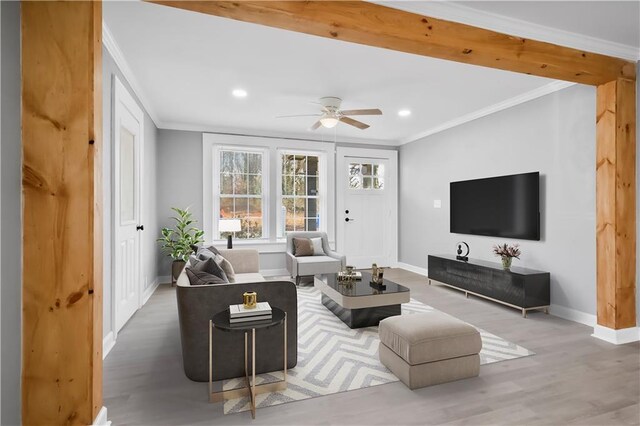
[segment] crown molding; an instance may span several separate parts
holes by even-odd
[[[103,44],[114,60],[116,64],[122,73],[124,78],[131,88],[146,112],[150,116],[156,127],[160,127],[159,124],[161,123],[157,114],[134,74],[106,23],[103,20],[102,27],[102,40]]]
[[[446,130],[495,113],[515,106],[564,89],[575,85],[576,83],[560,81],[553,81],[553,82],[530,91],[478,110],[446,122],[442,124],[404,139],[400,141],[400,146]]]
[[[324,135],[327,137],[317,137],[318,134],[306,133],[285,132],[270,130],[238,128],[230,127],[205,125],[188,123],[168,122],[162,122],[157,125],[159,129],[186,131],[191,131],[203,133],[209,133],[239,136],[246,136],[297,140],[314,142],[335,143],[339,144],[343,143],[390,146],[398,146],[399,142],[395,140],[379,140],[337,136],[329,135]]]
[[[491,30],[502,33],[525,38],[546,42],[563,46],[633,61],[640,61],[640,48],[585,35],[537,24],[522,20],[480,10],[446,1],[372,1],[370,2],[405,11]]]

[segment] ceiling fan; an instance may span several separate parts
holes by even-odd
[[[276,118],[305,117],[311,117],[309,116],[319,117],[318,121],[312,126],[310,130],[316,130],[321,126],[327,128],[333,128],[340,122],[350,125],[362,130],[369,128],[369,125],[349,117],[351,116],[364,115],[382,115],[381,109],[368,109],[346,110],[341,110],[340,107],[342,100],[336,97],[324,97],[319,99],[319,102],[313,102],[321,106],[322,112],[317,114],[307,114],[297,115],[279,116]]]

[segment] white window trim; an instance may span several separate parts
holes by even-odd
[[[331,142],[324,142],[306,141],[277,138],[203,133],[203,226],[205,242],[217,245],[223,245],[225,241],[213,238],[217,233],[217,222],[214,223],[214,212],[217,212],[214,203],[215,198],[214,194],[220,190],[214,188],[214,183],[220,178],[215,179],[214,166],[219,169],[219,165],[215,160],[215,149],[223,147],[231,149],[262,149],[266,151],[263,161],[267,163],[263,168],[263,214],[269,217],[263,221],[263,240],[234,240],[234,245],[254,248],[264,248],[274,252],[279,251],[284,251],[284,239],[279,239],[277,235],[277,219],[276,208],[280,200],[278,195],[281,191],[280,171],[278,167],[280,160],[279,151],[294,152],[306,152],[326,158],[325,184],[319,183],[321,191],[326,187],[326,201],[321,209],[326,211],[324,225],[321,221],[321,227],[326,233],[331,244],[335,239],[335,144]]]
[[[262,218],[263,222],[262,229],[262,237],[255,239],[244,239],[241,241],[248,241],[259,242],[263,240],[268,240],[268,230],[264,225],[269,223],[269,214],[268,207],[265,211],[265,206],[269,206],[269,192],[265,189],[269,188],[268,182],[269,176],[269,150],[263,147],[259,147],[231,145],[215,145],[212,150],[211,163],[213,168],[212,173],[212,183],[215,178],[220,176],[220,152],[225,150],[232,151],[239,151],[255,153],[260,153],[262,156],[262,183],[261,190],[262,194],[261,198],[262,202]],[[214,212],[219,212],[220,208],[220,184],[212,185],[213,195],[212,206]],[[222,241],[223,239],[219,238],[218,221],[212,213],[211,221],[213,241]]]
[[[328,171],[327,162],[327,156],[326,152],[315,150],[307,150],[280,148],[276,150],[277,152],[277,190],[276,218],[278,225],[281,219],[280,216],[282,201],[283,197],[282,190],[282,156],[285,154],[295,155],[314,156],[318,156],[318,171],[319,175],[318,184],[318,194],[317,198],[320,206],[320,216],[321,218],[319,231],[328,233],[327,227],[328,223],[328,214],[327,207],[329,195],[327,183],[327,177]],[[276,237],[282,240],[286,240],[286,231],[283,229],[283,236],[279,236],[279,225],[276,228]]]

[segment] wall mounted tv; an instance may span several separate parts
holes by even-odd
[[[534,240],[540,240],[539,185],[539,172],[528,173],[456,182],[450,182],[450,233],[492,236],[507,238]]]

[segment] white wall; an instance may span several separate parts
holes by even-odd
[[[138,99],[112,57],[103,46],[103,139],[104,143],[103,164],[103,186],[104,228],[103,247],[104,257],[103,274],[104,284],[103,335],[107,336],[113,329],[112,306],[112,271],[113,267],[112,252],[112,190],[112,164],[113,148],[112,131],[113,95],[112,86],[114,73],[118,77],[143,110],[144,114],[143,181],[142,222],[145,228],[141,235],[143,276],[145,291],[149,292],[156,283],[157,260],[155,239],[159,236],[156,207],[157,201],[157,182],[156,151],[158,135],[158,129],[145,109],[144,105]]]
[[[2,372],[0,386],[1,404],[2,408],[0,424],[5,425],[20,424],[21,414],[20,383],[21,365],[21,251],[21,140],[20,69],[20,2],[0,2],[1,16],[1,45],[0,49],[1,61],[1,111],[0,158],[2,171],[1,190],[2,199],[0,216],[2,232],[0,265],[1,301],[0,319],[2,340],[0,359]]]
[[[400,261],[426,269],[426,254],[454,254],[456,241],[464,240],[470,244],[472,258],[498,261],[491,253],[492,244],[505,241],[499,238],[453,234],[449,233],[449,182],[454,181],[535,171],[541,172],[541,241],[519,241],[523,254],[521,260],[514,260],[517,265],[551,272],[551,301],[565,314],[587,313],[581,319],[592,319],[596,312],[595,225],[595,88],[577,85],[403,146],[400,150]],[[433,208],[433,199],[442,199],[442,209]]]

